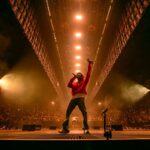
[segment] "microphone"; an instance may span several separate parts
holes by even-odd
[[[72,74],[76,77],[76,76],[73,72]]]
[[[106,113],[108,110],[108,108],[107,108],[101,113]]]

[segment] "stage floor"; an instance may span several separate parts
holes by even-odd
[[[103,135],[103,130],[90,130],[91,135],[85,135],[82,130],[71,130],[69,134],[59,134],[57,130],[53,130],[43,129],[42,130],[36,131],[31,131],[13,130],[0,130],[0,140],[56,140],[78,140],[106,140],[106,139]],[[127,130],[123,131],[112,131],[112,138],[109,140],[150,140],[150,130]]]

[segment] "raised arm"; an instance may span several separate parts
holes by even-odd
[[[89,64],[88,65],[88,69],[85,79],[85,84],[84,82],[85,86],[89,81],[91,73],[93,63],[94,62],[88,59],[87,60]]]

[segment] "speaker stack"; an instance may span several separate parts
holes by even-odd
[[[41,130],[41,125],[31,124],[24,124],[22,128],[22,131],[30,131]]]

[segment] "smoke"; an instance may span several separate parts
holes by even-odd
[[[48,78],[42,67],[33,53],[33,52],[30,51],[20,62],[9,71],[6,75],[1,78],[0,82],[1,90],[1,94],[5,100],[9,101],[10,102],[27,104],[34,103],[38,103],[43,104],[48,102],[49,101],[53,100],[56,96],[56,94],[51,83]]]
[[[115,86],[117,82],[117,86],[115,91],[114,89],[114,95],[118,95],[118,98],[127,102],[129,102],[134,103],[138,101],[143,97],[149,92],[149,91],[150,90],[145,87],[121,75],[117,74],[115,74]]]
[[[130,85],[126,86],[126,84],[123,88],[122,86],[122,95],[124,99],[130,102],[137,102],[139,100],[149,92],[150,91],[146,88],[138,84],[134,83],[130,83]]]
[[[131,80],[120,74],[116,73],[113,72],[111,75],[104,84],[103,89],[103,91],[101,91],[102,95],[101,97],[107,101],[110,101],[111,98],[111,103],[115,105],[123,105],[127,103],[134,103],[138,101],[149,92],[149,89],[148,89],[141,85]],[[107,98],[108,97],[110,98]]]
[[[96,96],[94,105],[88,105],[88,107],[91,107],[91,110],[93,114],[98,112],[99,115],[104,109],[108,108],[108,114],[110,114],[111,118],[113,115],[113,120],[117,120],[121,115],[123,109],[124,110],[128,105],[137,103],[138,102],[143,99],[145,95],[149,92],[149,89],[148,89],[141,85],[133,81],[118,73],[114,72],[113,71],[109,77],[108,77],[100,91],[97,96]],[[99,106],[98,107],[98,102],[101,102],[101,105]]]

